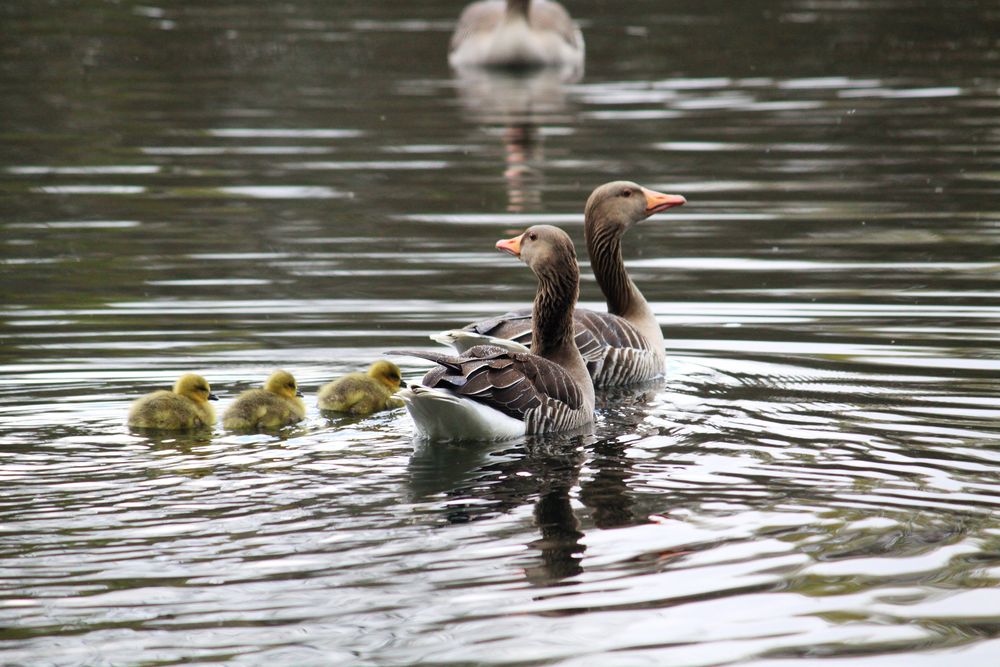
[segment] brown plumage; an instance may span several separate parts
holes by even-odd
[[[215,413],[208,401],[217,399],[206,380],[200,375],[189,373],[180,377],[175,384],[172,391],[162,390],[150,393],[136,400],[131,406],[128,418],[128,425],[132,428],[178,431],[209,428],[215,424]]]
[[[665,353],[662,332],[649,305],[626,271],[622,258],[621,239],[633,225],[656,213],[686,202],[680,195],[666,195],[646,189],[632,182],[618,181],[605,184],[594,190],[587,202],[585,210],[585,233],[592,269],[606,300],[608,313],[576,308],[574,314],[576,343],[586,361],[595,386],[614,386],[647,381],[664,373]],[[519,310],[468,325],[461,331],[445,332],[435,339],[453,344],[459,350],[490,337],[511,340],[528,346],[531,339],[531,311]]]
[[[278,370],[269,377],[263,388],[253,389],[242,392],[223,415],[223,426],[228,430],[241,431],[274,430],[300,421],[304,418],[306,410],[294,377],[286,371]]]
[[[420,351],[399,353],[422,357],[440,365],[424,376],[422,383],[399,392],[422,435],[442,439],[482,439],[567,430],[588,424],[593,420],[594,398],[593,385],[573,337],[572,318],[579,287],[579,274],[572,242],[562,229],[538,224],[516,238],[496,243],[497,247],[523,259],[537,276],[538,286],[533,306],[532,353],[519,352],[492,345],[475,346],[458,356]]]
[[[403,401],[392,397],[394,393],[399,390],[401,381],[400,368],[388,360],[380,360],[373,363],[366,373],[352,373],[325,385],[318,391],[318,402],[320,409],[351,414],[357,416],[369,415],[375,412],[403,406]]]

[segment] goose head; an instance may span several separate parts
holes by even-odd
[[[177,394],[185,397],[197,403],[206,403],[210,400],[218,400],[216,395],[211,392],[210,385],[202,376],[193,373],[189,373],[180,377],[174,385],[173,392]]]
[[[656,192],[629,181],[615,181],[600,186],[594,190],[588,199],[585,209],[586,230],[589,234],[595,225],[620,235],[625,233],[631,226],[655,214],[670,208],[685,204],[686,200],[683,196]]]
[[[521,259],[540,278],[559,272],[568,272],[565,267],[572,266],[573,270],[568,273],[576,273],[576,258],[574,246],[570,238],[562,229],[549,225],[536,225],[529,228],[519,236],[509,239],[497,241],[496,248]]]
[[[264,387],[266,391],[289,399],[303,395],[298,390],[296,381],[292,375],[286,371],[282,370],[277,370],[268,379]]]
[[[401,371],[397,365],[387,360],[380,360],[373,363],[369,368],[367,372],[368,376],[386,387],[389,391],[394,393],[400,388],[401,378]]]

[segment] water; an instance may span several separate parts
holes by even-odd
[[[1000,11],[991,3],[868,2],[572,3],[589,43],[584,79],[455,77],[445,65],[445,44],[460,3],[425,3],[19,3],[3,8],[0,71],[0,248],[0,457],[0,660],[6,664],[723,665],[994,665],[1000,657],[1000,406],[998,402],[1000,91]],[[403,410],[360,420],[328,420],[315,409],[315,389],[395,348],[429,346],[428,334],[529,302],[535,285],[523,265],[493,251],[493,242],[538,221],[559,224],[582,246],[582,204],[593,186],[620,176],[688,197],[689,205],[648,220],[626,238],[627,263],[663,325],[671,362],[664,382],[602,396],[594,434],[457,447],[415,443]],[[291,369],[307,393],[308,419],[276,435],[138,436],[123,426],[130,401],[192,369],[206,375],[225,405],[276,367]],[[586,265],[583,302],[603,307]],[[399,358],[410,381],[423,374],[422,362]]]

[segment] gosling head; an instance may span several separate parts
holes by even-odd
[[[175,384],[173,389],[174,393],[178,394],[198,403],[204,403],[210,400],[219,400],[211,391],[209,383],[201,376],[193,373],[189,373],[180,377]]]
[[[401,380],[401,371],[397,365],[387,360],[380,360],[373,363],[369,368],[367,372],[368,376],[377,381],[394,393],[400,388]]]
[[[629,181],[615,181],[600,186],[594,190],[588,199],[585,209],[585,228],[588,238],[594,233],[593,227],[598,226],[613,233],[622,234],[634,224],[664,210],[685,204],[686,200],[683,196],[656,192]]]
[[[277,370],[268,379],[264,386],[265,390],[274,394],[288,398],[292,398],[303,395],[298,390],[296,381],[292,375],[286,371],[282,370]]]

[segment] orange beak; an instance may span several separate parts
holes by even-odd
[[[510,239],[496,241],[495,248],[501,251],[506,252],[516,257],[520,257],[521,243],[524,234],[522,234]]]
[[[682,205],[686,203],[686,199],[682,195],[665,194],[643,188],[641,188],[646,200],[646,208],[645,212],[647,217],[673,207]]]

